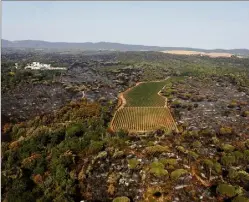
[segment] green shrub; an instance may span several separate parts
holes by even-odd
[[[236,161],[235,156],[231,154],[228,154],[221,157],[221,162],[223,165],[228,167],[229,166],[233,165]]]
[[[124,196],[120,197],[116,197],[115,200],[114,198],[112,202],[130,202],[130,199],[127,197]]]
[[[220,174],[222,172],[222,168],[220,163],[216,162],[214,164],[214,171],[216,174]]]
[[[239,196],[235,197],[232,201],[233,202],[249,202],[249,198],[247,198],[243,196]]]
[[[249,160],[249,150],[245,150],[243,156],[244,154],[244,159],[248,164]]]
[[[19,127],[16,123],[12,128],[12,133],[11,133],[14,138],[18,132],[19,128]]]
[[[243,153],[242,153],[239,151],[234,151],[233,153],[234,157],[235,155],[236,163],[239,163],[242,159],[243,161],[244,156]]]
[[[237,101],[234,100],[232,101],[228,104],[229,109],[230,108],[234,108],[238,106],[238,105]]]
[[[82,124],[74,124],[70,126],[66,129],[66,138],[70,138],[75,136],[79,136],[82,130]]]
[[[171,166],[177,165],[177,159],[169,158],[162,158],[164,159],[160,159],[160,163],[161,163],[166,166],[173,165]]]
[[[101,153],[100,151],[96,157],[96,159],[102,159],[106,158],[108,154],[107,153],[106,151],[102,151]]]
[[[117,159],[122,157],[126,154],[122,151],[118,151],[120,150],[116,149],[112,157],[115,159]]]
[[[243,111],[242,114],[243,117],[249,117],[249,111]]]
[[[235,148],[235,147],[229,144],[224,144],[220,147],[226,152],[232,152]]]
[[[228,177],[233,180],[237,178],[239,174],[238,173],[235,169],[231,167],[230,169],[229,167],[228,173]]]
[[[188,171],[184,169],[178,169],[176,170],[172,172],[171,172],[170,176],[172,180],[176,180],[182,176],[183,175],[187,173],[188,173]]]
[[[186,137],[193,138],[197,138],[198,136],[198,131],[194,130],[189,130],[191,131],[186,131],[186,133],[184,134]],[[200,141],[195,141],[198,142]],[[197,144],[198,144],[198,143],[197,142]]]
[[[245,142],[245,146],[249,149],[249,140],[248,138]]]
[[[152,162],[150,166],[150,170],[149,172],[158,177],[167,176],[168,176],[168,171],[164,169],[164,165],[162,163],[158,162],[153,162],[153,164]]]
[[[17,133],[16,136],[16,138],[18,138],[22,136],[25,136],[26,132],[26,129],[24,128],[20,128]]]
[[[219,131],[219,134],[222,135],[231,135],[232,133],[232,128],[228,127],[221,127]]]
[[[164,152],[168,152],[170,151],[168,146],[165,146],[158,145],[154,146],[146,147],[145,150],[146,154],[150,155],[154,155],[159,154]]]
[[[181,152],[183,153],[187,153],[187,149],[186,151],[185,148],[182,146],[176,146],[176,149]]]
[[[61,192],[63,193],[58,193],[60,194],[56,195],[53,201],[54,202],[74,202],[74,200],[69,194],[65,193]]]
[[[8,198],[8,202],[22,202],[27,201],[28,198],[29,200],[30,201],[36,201],[36,199],[33,193],[28,191],[26,191],[21,193],[17,193],[11,190],[10,191],[7,198]]]
[[[54,130],[53,130],[50,135],[50,138],[51,146],[54,146],[58,144],[65,139],[65,129],[63,128],[58,128]]]
[[[215,145],[219,144],[220,141],[219,140],[217,137],[212,137],[212,141],[214,145],[215,143]]]
[[[56,168],[55,174],[55,178],[57,182],[61,183],[67,179],[67,173],[68,173],[66,169],[63,165],[59,164]]]
[[[199,131],[199,135],[202,136],[212,136],[213,134],[213,132],[208,128],[204,128],[206,129],[202,129]]]
[[[47,135],[49,135],[49,128],[46,126],[42,126],[44,125],[40,126],[39,126],[33,131],[32,136],[37,137]]]
[[[123,138],[127,137],[128,133],[126,130],[119,130],[117,133],[117,135],[119,138]]]
[[[180,108],[182,104],[179,100],[176,100],[171,103],[171,107],[176,108]]]
[[[242,170],[240,171],[238,171],[238,175],[240,179],[242,182],[247,182],[245,183],[249,184],[249,175],[246,171]]]
[[[235,187],[231,185],[227,184],[219,184],[216,189],[217,194],[219,194],[225,197],[230,197],[228,198],[234,197],[237,193]]]
[[[131,158],[133,159],[128,159],[128,167],[131,169],[135,169],[139,163],[139,161],[135,158]]]
[[[12,192],[17,195],[19,194],[20,195],[27,190],[28,186],[30,180],[29,179],[21,178],[19,179],[17,179],[13,180],[12,184],[11,191]]]
[[[200,148],[202,145],[200,141],[194,141],[192,144],[193,147],[196,148]]]
[[[189,151],[188,154],[189,157],[195,160],[200,156],[196,153],[192,151]]]
[[[154,142],[152,141],[148,141],[147,143],[146,141],[146,146],[154,146]]]
[[[91,154],[93,154],[97,153],[102,150],[104,146],[104,142],[102,141],[91,141],[91,142],[88,148],[88,152]]]
[[[108,147],[113,147],[118,149],[122,149],[125,148],[127,144],[126,143],[127,139],[123,138],[113,137],[108,137],[110,138],[106,138],[106,143]]]
[[[209,159],[205,159],[203,162],[204,166],[208,169],[212,169],[214,166],[214,165],[213,161]]]
[[[34,174],[44,174],[45,170],[45,167],[43,166],[37,166],[33,171]]]

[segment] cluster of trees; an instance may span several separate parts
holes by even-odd
[[[169,54],[154,52],[128,52],[124,53],[118,53],[117,59],[121,61],[121,62],[125,62],[141,68],[144,70],[143,80],[149,80],[162,79],[169,75],[178,76],[195,76],[199,77],[214,76],[223,76],[225,75],[230,77],[238,83],[243,83],[243,85],[249,85],[249,58],[238,58],[234,57],[228,58],[214,58],[198,56],[177,55]]]
[[[100,151],[104,148],[106,144],[111,142],[107,135],[106,130],[110,121],[112,105],[110,104],[102,107],[97,103],[88,103],[86,100],[81,102],[71,103],[62,108],[55,113],[36,117],[35,119],[17,124],[7,124],[3,127],[5,135],[10,135],[11,141],[7,142],[2,142],[2,178],[2,197],[10,201],[26,201],[28,198],[31,202],[36,200],[40,201],[77,201],[79,194],[79,184],[76,174],[76,167],[79,163],[80,159]]]

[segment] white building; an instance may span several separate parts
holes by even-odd
[[[32,63],[27,65],[25,68],[25,69],[40,70],[66,70],[66,68],[62,67],[51,67],[51,64],[45,64],[38,62],[32,62]]]

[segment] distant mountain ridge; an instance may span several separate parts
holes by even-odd
[[[127,51],[161,51],[182,50],[191,51],[208,52],[227,53],[239,55],[249,55],[249,49],[213,49],[211,50],[195,48],[181,47],[165,47],[153,46],[137,45],[123,44],[119,43],[103,42],[92,43],[92,42],[77,43],[65,42],[51,42],[36,40],[31,40],[11,41],[2,39],[2,48],[23,48],[46,49],[71,49],[94,50],[104,50]]]

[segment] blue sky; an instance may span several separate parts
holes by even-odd
[[[10,40],[41,40],[57,42],[98,42],[100,41],[147,45],[179,47],[188,47],[212,49],[213,48],[223,48],[227,49],[236,48],[249,48],[249,2],[217,2],[213,1],[207,2],[169,2],[165,1],[155,2],[133,2],[129,1],[125,2],[100,2],[94,1],[92,2],[80,1],[71,2],[67,1],[22,2],[14,1],[10,2],[4,1],[2,4],[2,38]]]

